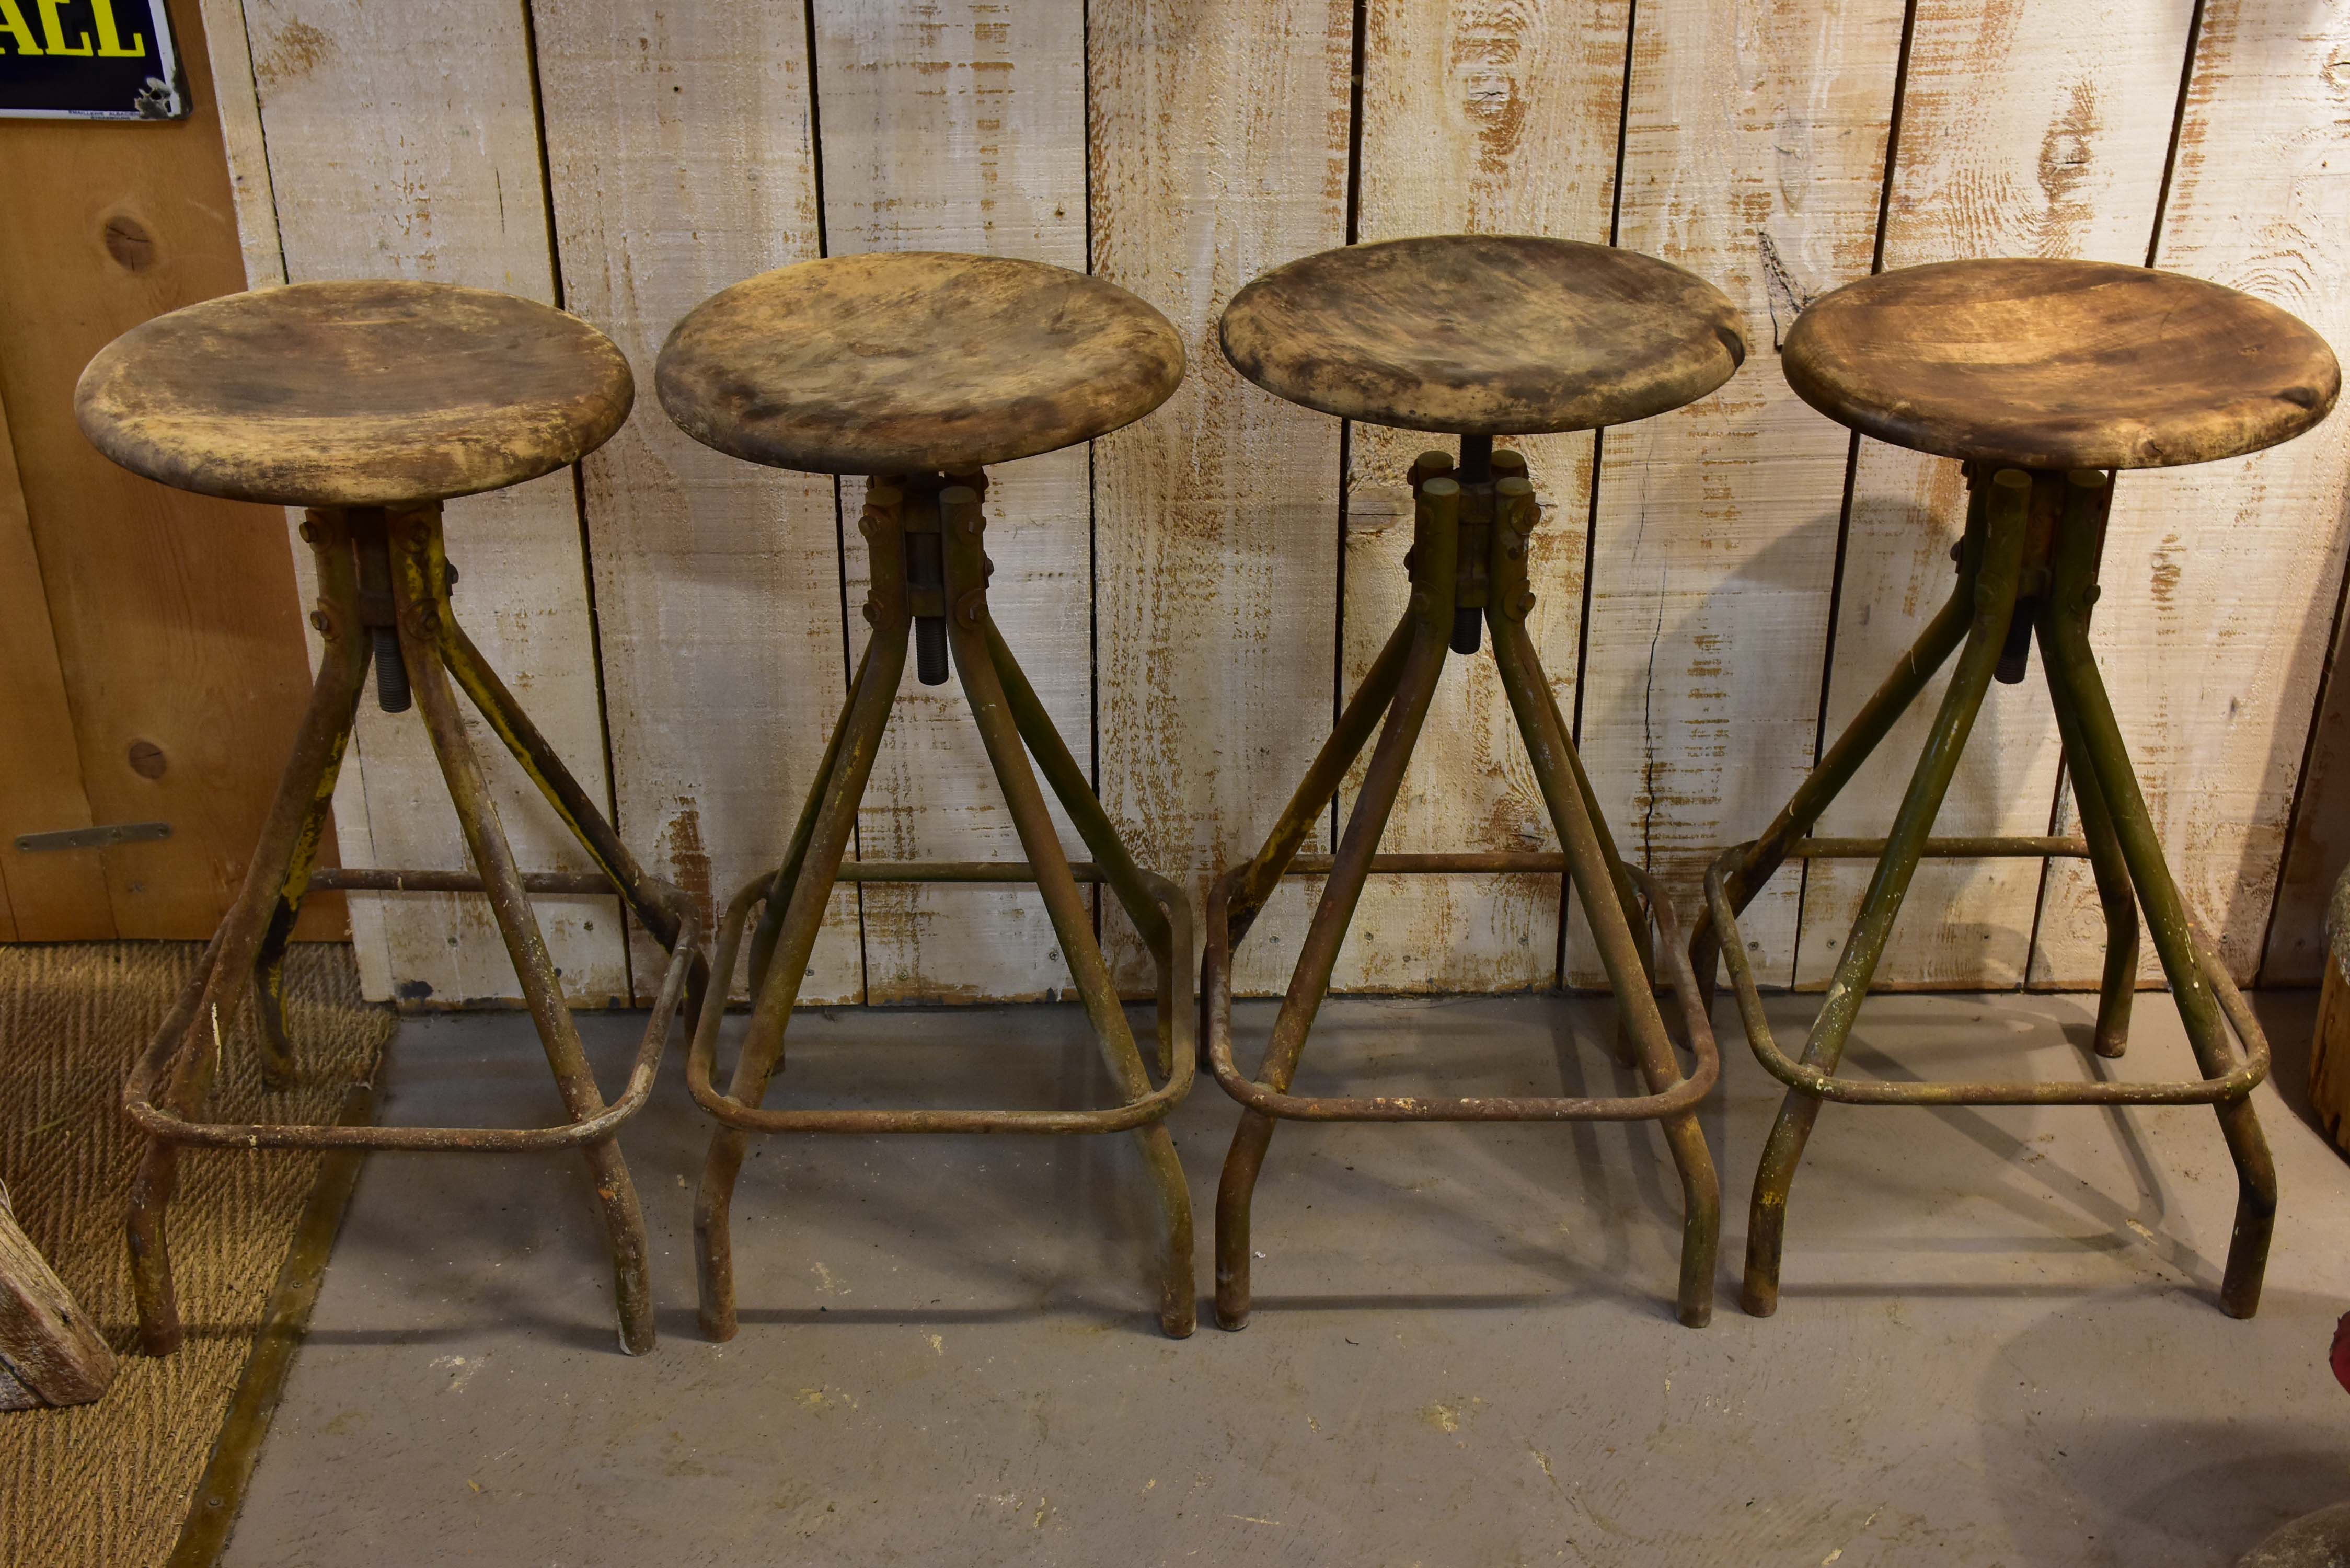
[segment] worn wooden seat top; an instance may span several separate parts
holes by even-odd
[[[2297,436],[2324,419],[2339,394],[2340,369],[2327,343],[2293,316],[2260,299],[2210,282],[2139,266],[2079,261],[1984,259],[1914,266],[1868,277],[1828,293],[1802,312],[1785,337],[1782,360],[1790,384],[1808,403],[1842,423],[1891,443],[1950,457],[2043,470],[2156,467],[2205,462],[2255,451]]]
[[[625,421],[634,398],[631,371],[617,347],[597,328],[549,306],[502,293],[430,282],[372,280],[304,284],[218,297],[154,318],[116,338],[86,367],[76,393],[77,416],[89,441],[116,462],[161,483],[203,493],[295,506],[364,506],[430,501],[503,487],[559,469],[602,444]]]
[[[1162,315],[1121,287],[1047,264],[991,256],[932,253],[874,253],[806,262],[763,274],[715,294],[677,324],[660,357],[655,380],[660,403],[683,431],[707,445],[752,462],[800,471],[864,474],[962,472],[1078,443],[1139,420],[1171,395],[1185,371],[1181,340]]]
[[[1306,256],[1261,275],[1235,295],[1221,321],[1222,350],[1242,375],[1284,399],[1331,414],[1375,424],[1458,434],[1516,434],[1596,428],[1647,418],[1699,399],[1730,379],[1746,353],[1737,309],[1717,288],[1680,268],[1638,253],[1574,241],[1528,236],[1442,235],[1354,245]]]

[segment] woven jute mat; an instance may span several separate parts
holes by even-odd
[[[20,1224],[106,1335],[120,1359],[115,1385],[90,1407],[0,1414],[0,1564],[65,1568],[146,1568],[171,1556],[322,1159],[310,1151],[183,1151],[169,1231],[186,1341],[180,1352],[161,1361],[139,1354],[122,1227],[125,1195],[141,1147],[118,1104],[129,1068],[193,972],[202,948],[190,942],[0,946],[0,1168]],[[348,947],[303,943],[288,958],[288,1018],[300,1080],[286,1094],[264,1094],[248,1008],[228,1039],[208,1120],[335,1122],[349,1086],[369,1075],[397,1022],[389,1010],[362,1003]]]

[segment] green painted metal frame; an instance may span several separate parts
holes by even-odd
[[[312,509],[301,529],[316,557],[319,598],[312,619],[324,645],[312,700],[239,895],[172,1012],[138,1062],[123,1091],[124,1111],[150,1137],[134,1180],[126,1224],[144,1348],[159,1356],[176,1349],[182,1339],[165,1224],[182,1147],[501,1152],[580,1149],[590,1168],[612,1259],[622,1349],[641,1355],[656,1343],[645,1225],[616,1134],[647,1100],[680,1002],[697,1018],[708,985],[697,907],[681,889],[645,872],[462,629],[452,607],[439,504],[403,508]],[[256,1004],[265,1086],[280,1090],[293,1082],[296,1065],[284,1019],[285,945],[308,891],[326,888],[486,894],[570,1119],[557,1126],[529,1129],[212,1123],[193,1119],[211,1094],[224,1035],[249,992]],[[412,691],[447,784],[476,872],[314,869],[370,659],[388,655],[396,635],[398,673],[386,669],[379,689],[396,704]],[[529,892],[616,893],[671,956],[623,1095],[603,1101],[528,899]],[[456,702],[452,674],[598,867],[596,873],[525,874],[517,867]]]
[[[1211,1070],[1244,1109],[1219,1186],[1216,1241],[1218,1322],[1228,1330],[1245,1326],[1250,1311],[1253,1196],[1276,1120],[1447,1121],[1659,1120],[1682,1181],[1685,1202],[1678,1317],[1691,1327],[1710,1321],[1719,1226],[1718,1179],[1693,1108],[1717,1079],[1719,1061],[1700,992],[1685,966],[1669,904],[1617,854],[1523,624],[1535,601],[1526,577],[1527,545],[1540,512],[1522,456],[1464,438],[1459,479],[1451,454],[1430,451],[1414,462],[1415,541],[1407,563],[1413,587],[1409,606],[1256,857],[1216,880],[1208,905],[1202,982]],[[1577,892],[1619,1003],[1620,1028],[1650,1092],[1642,1096],[1305,1097],[1287,1092],[1368,875],[1462,872],[1565,872]],[[1377,852],[1449,651],[1474,648],[1474,618],[1481,611],[1521,735],[1561,841],[1563,853],[1379,856]],[[1327,877],[1256,1078],[1244,1077],[1232,1060],[1231,954],[1283,877]],[[1336,856],[1303,857],[1297,851],[1376,730],[1378,737]],[[1655,996],[1648,919],[1655,919],[1695,1065],[1685,1078]]]
[[[1136,867],[988,613],[981,475],[923,474],[875,481],[858,526],[868,545],[870,586],[863,614],[873,631],[781,867],[735,894],[722,922],[715,971],[731,978],[752,907],[764,906],[752,941],[749,980],[754,1008],[726,1091],[713,1084],[720,1009],[703,1012],[688,1061],[688,1088],[717,1122],[694,1208],[702,1329],[712,1340],[731,1339],[738,1328],[731,1250],[731,1200],[751,1133],[1135,1133],[1168,1228],[1159,1317],[1169,1336],[1186,1337],[1196,1323],[1190,1194],[1164,1118],[1189,1091],[1193,1076],[1191,911],[1180,888]],[[1085,1111],[764,1109],[761,1101],[782,1062],[785,1036],[833,888],[837,881],[1023,882],[1037,887],[1122,1103]],[[1027,859],[1021,863],[844,862],[851,833],[904,670],[910,637],[924,619],[938,619]],[[1108,886],[1151,951],[1157,972],[1158,1055],[1162,1083],[1153,1087],[1093,929],[1080,881]],[[1069,862],[1029,763],[1032,755],[1094,857],[1090,863]],[[939,539],[940,581],[910,584],[908,569],[916,540]]]
[[[1707,909],[1691,940],[1691,968],[1710,980],[1718,958],[1731,978],[1741,1017],[1758,1060],[1789,1088],[1764,1148],[1752,1200],[1742,1302],[1749,1313],[1765,1316],[1776,1309],[1787,1197],[1822,1103],[1879,1105],[2213,1105],[2241,1183],[2238,1210],[2220,1294],[2224,1311],[2246,1318],[2257,1309],[2277,1198],[2273,1166],[2248,1096],[2269,1072],[2270,1049],[2251,1012],[2184,904],[2168,868],[2087,639],[2111,487],[2103,472],[2032,472],[1976,467],[1955,592],[1908,656],[1858,713],[1762,837],[1725,850],[1707,873]],[[2202,1077],[2178,1082],[1900,1083],[1838,1077],[1836,1068],[1919,859],[1929,856],[2084,857],[2091,861],[2109,934],[2094,1044],[2100,1056],[2123,1055],[2136,975],[2141,904]],[[2084,834],[2080,838],[1983,837],[1936,840],[1929,836],[1991,678],[2021,679],[2013,629],[2021,618],[2037,638]],[[1735,918],[1785,859],[1864,857],[1878,863],[1800,1060],[1790,1060],[1773,1041]],[[1806,839],[1810,827],[1954,651],[1958,663],[1887,839]]]

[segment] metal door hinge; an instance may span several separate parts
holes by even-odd
[[[117,844],[166,840],[172,836],[170,823],[157,821],[88,827],[18,836],[14,844],[18,852],[30,853],[107,847]]]

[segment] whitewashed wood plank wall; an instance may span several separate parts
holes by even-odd
[[[387,274],[446,278],[558,302],[614,335],[639,374],[638,414],[582,471],[450,508],[462,613],[631,845],[696,895],[719,899],[776,859],[861,642],[856,483],[765,472],[697,448],[651,402],[651,362],[671,323],[707,294],[763,269],[821,254],[910,248],[994,252],[1089,269],[1139,293],[1183,332],[1191,379],[1158,414],[1090,447],[1003,466],[987,499],[998,618],[1143,863],[1203,882],[1256,846],[1399,610],[1411,437],[1310,415],[1240,382],[1214,348],[1217,312],[1258,271],[1347,241],[1468,229],[1617,241],[1699,270],[1742,304],[1754,352],[1721,393],[1639,427],[1523,441],[1544,502],[1534,631],[1620,842],[1692,905],[1703,859],[1763,824],[1945,594],[1962,500],[1955,466],[1849,436],[1787,390],[1775,342],[1807,299],[1874,269],[1980,254],[2076,256],[2172,266],[2272,297],[2350,348],[2350,5],[2288,0],[805,0],[803,5],[681,6],[647,0],[203,0],[252,284]],[[2120,479],[2095,639],[2174,866],[2241,979],[2304,983],[2315,974],[2317,912],[2350,847],[2350,669],[2339,669],[2350,515],[2350,416],[2309,439],[2248,460]],[[803,994],[827,1002],[1032,998],[1066,984],[1040,904],[1027,892],[879,888],[839,892]],[[1375,882],[1338,972],[1341,985],[1381,991],[1527,989],[1598,980],[1555,878]],[[1918,987],[2095,984],[2102,919],[2079,868],[2008,863],[1928,868],[1887,956],[1887,981]],[[1454,660],[1395,817],[1393,847],[1539,848],[1552,838],[1490,664]],[[908,687],[860,822],[857,854],[891,858],[1016,853],[957,688]],[[449,1002],[511,996],[512,971],[476,904],[352,899],[369,993]],[[455,866],[463,853],[420,733],[369,716],[337,807],[347,861]],[[1943,820],[1950,831],[2043,832],[2070,819],[2038,679],[1995,691]],[[1856,871],[1784,872],[1747,924],[1762,974],[1781,985],[1823,981],[1858,899]],[[542,908],[567,989],[584,1002],[641,996],[656,968],[606,899]],[[1835,808],[1832,831],[1881,832],[1914,756],[1914,722]],[[501,767],[501,809],[527,862],[579,864],[516,771]],[[1243,952],[1243,986],[1277,989],[1305,905],[1286,893]],[[1115,962],[1139,990],[1142,956],[1114,907],[1100,914]]]

